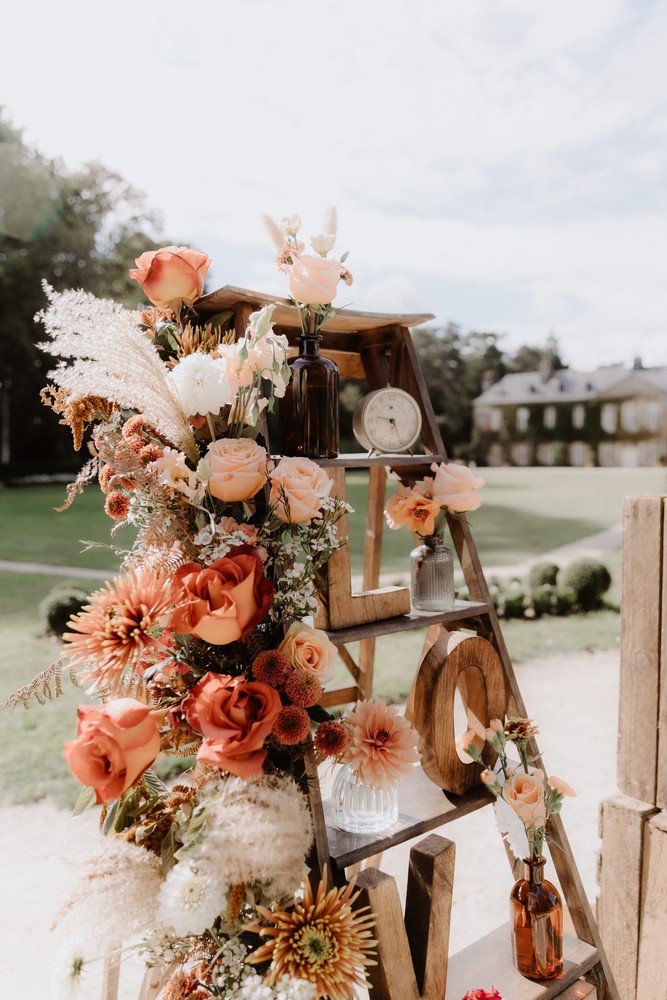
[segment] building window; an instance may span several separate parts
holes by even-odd
[[[659,431],[660,423],[661,407],[659,402],[655,401],[649,401],[646,403],[645,414],[645,420],[647,429],[653,432]]]
[[[502,426],[502,411],[498,408],[494,408],[489,411],[489,426],[492,431],[497,432],[501,430]]]
[[[581,403],[574,406],[572,413],[572,425],[576,428],[583,428],[585,424],[585,408]]]
[[[516,429],[520,432],[524,432],[528,430],[529,416],[529,411],[527,407],[518,407],[516,413]]]
[[[617,426],[617,407],[615,404],[607,403],[602,406],[600,419],[602,429],[608,433],[615,433]]]
[[[498,443],[493,443],[489,449],[487,457],[488,464],[493,467],[500,467],[503,463],[503,455],[502,446]]]
[[[553,429],[556,425],[556,408],[553,406],[547,406],[544,410],[544,427],[546,428]]]
[[[621,424],[624,430],[633,433],[638,432],[641,427],[640,410],[638,401],[634,400],[627,400],[621,404],[620,412]]]
[[[618,453],[618,448],[616,442],[604,442],[599,444],[598,455],[598,462],[601,467],[613,467],[620,465],[620,457]]]
[[[542,442],[538,447],[537,456],[540,464],[546,466],[552,466],[555,464],[556,450],[555,446],[553,442]]]
[[[530,449],[528,444],[524,442],[513,444],[512,449],[512,455],[513,463],[518,466],[528,466],[530,463]]]
[[[573,442],[570,447],[570,465],[579,467],[584,466],[589,462],[590,452],[590,447],[584,442]]]

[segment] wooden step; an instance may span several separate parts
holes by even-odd
[[[493,802],[494,798],[482,785],[461,796],[447,795],[428,778],[419,766],[414,768],[413,774],[398,786],[399,816],[397,823],[383,834],[355,834],[342,831],[333,825],[331,798],[323,802],[331,860],[340,876],[346,867],[435,829],[444,824],[468,814]]]
[[[546,1000],[557,997],[569,1000],[595,996],[594,987],[580,981],[581,977],[590,971],[599,961],[598,951],[595,947],[568,934],[564,934],[564,972],[560,978],[537,981],[527,979],[519,974],[512,962],[509,923],[482,938],[449,959],[445,1000],[461,1000],[467,991],[481,987],[489,990],[493,985],[506,1000]]]
[[[327,635],[334,644],[341,645],[369,638],[410,630],[429,627],[434,624],[445,624],[451,631],[458,627],[471,627],[471,620],[489,613],[489,605],[484,602],[456,600],[452,611],[429,613],[412,611],[408,614],[375,622],[361,624],[346,628],[327,631]]]

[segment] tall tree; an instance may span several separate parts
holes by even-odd
[[[161,227],[160,219],[146,206],[145,198],[117,174],[96,163],[73,173],[28,146],[0,109],[0,315],[3,324],[0,339],[0,466],[18,471],[50,470],[60,464],[71,465],[71,444],[63,428],[43,410],[38,396],[52,362],[35,346],[44,338],[41,328],[34,323],[34,314],[44,306],[43,279],[58,290],[76,286],[136,306],[142,301],[141,288],[129,278],[128,267],[140,251],[153,248]]]

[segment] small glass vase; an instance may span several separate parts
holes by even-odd
[[[520,974],[529,979],[549,979],[561,976],[563,969],[563,919],[561,898],[556,887],[543,877],[545,861],[544,857],[524,859],[525,877],[516,882],[510,894],[510,922],[514,965]]]
[[[320,334],[309,334],[299,337],[299,356],[289,361],[291,377],[280,405],[280,432],[281,454],[289,456],[302,456],[312,458],[337,458],[339,447],[339,371],[335,362],[320,355]]]
[[[454,591],[453,558],[452,552],[443,543],[442,536],[432,535],[423,537],[422,543],[413,549],[410,555],[411,573],[411,602],[414,609],[429,612],[447,611],[454,609]]]
[[[362,834],[380,833],[393,825],[398,820],[398,798],[396,786],[389,789],[374,788],[363,784],[358,778],[349,764],[345,764],[339,770],[334,780],[332,795],[333,817],[334,824],[343,831]]]

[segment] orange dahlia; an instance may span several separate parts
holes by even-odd
[[[256,909],[270,926],[251,925],[246,928],[270,939],[247,958],[249,963],[260,964],[270,960],[271,964],[266,980],[267,985],[275,984],[283,974],[315,984],[318,997],[326,997],[330,1000],[348,1000],[357,987],[366,985],[364,968],[377,963],[370,957],[377,943],[371,935],[377,918],[365,907],[353,908],[360,893],[353,880],[345,886],[327,891],[327,873],[325,868],[314,900],[311,884],[306,879],[303,898],[295,898],[293,909],[272,911],[261,906]]]
[[[147,565],[119,577],[93,593],[84,609],[70,618],[68,631],[62,637],[69,645],[73,657],[72,666],[87,665],[87,671],[83,676],[86,681],[93,681],[96,688],[106,685],[116,689],[125,670],[136,662],[144,651],[155,642],[148,631],[159,624],[159,618],[171,607],[170,582],[166,576]]]

